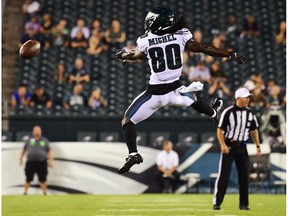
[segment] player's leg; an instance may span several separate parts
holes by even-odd
[[[190,106],[200,113],[203,113],[209,116],[213,119],[213,121],[217,122],[217,114],[219,111],[223,106],[223,102],[220,98],[216,98],[211,106],[208,105],[205,100],[202,99],[194,94],[188,93],[190,92],[184,93],[179,92],[180,88],[174,91],[175,95],[175,96],[170,99],[173,101],[169,102],[174,105],[189,106]]]
[[[160,96],[153,95],[149,94],[145,91],[137,97],[127,109],[121,123],[123,128],[124,136],[129,153],[128,157],[125,164],[118,170],[118,173],[123,173],[128,171],[134,164],[138,164],[143,162],[143,158],[138,152],[136,142],[137,135],[136,128],[136,124],[146,119],[150,116],[161,107],[161,103]]]
[[[33,163],[28,161],[27,161],[25,166],[25,170],[26,180],[24,184],[24,195],[27,195],[29,187],[30,187],[30,183],[33,179],[33,178],[35,171],[35,167]]]

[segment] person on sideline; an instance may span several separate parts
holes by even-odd
[[[238,175],[239,191],[240,197],[239,210],[249,210],[248,190],[249,188],[249,158],[246,145],[250,133],[254,142],[256,145],[257,156],[259,157],[261,153],[258,129],[259,126],[256,117],[248,106],[250,100],[251,94],[247,88],[242,87],[236,90],[235,95],[236,103],[228,108],[224,109],[220,118],[217,130],[217,136],[221,149],[221,156],[219,164],[219,171],[215,186],[215,191],[213,201],[213,210],[220,210],[220,206],[222,203],[228,186],[232,163],[235,159]]]
[[[24,195],[27,195],[28,190],[30,186],[30,182],[33,181],[34,174],[37,173],[41,188],[44,195],[48,194],[47,193],[47,183],[46,183],[48,171],[47,166],[52,167],[53,157],[49,142],[46,138],[42,136],[42,130],[40,126],[37,125],[33,127],[32,136],[25,144],[21,152],[20,159],[20,165],[23,165],[23,158],[26,153],[27,157],[25,169],[26,181],[24,185]]]
[[[173,149],[173,143],[168,140],[164,140],[162,146],[163,150],[158,154],[156,164],[157,164],[158,172],[157,177],[156,177],[162,192],[165,193],[170,193],[175,192],[177,182],[179,181],[179,176],[181,175],[177,172],[177,168],[179,164],[179,157],[177,153]]]

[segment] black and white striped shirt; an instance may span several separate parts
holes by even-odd
[[[222,129],[224,131],[224,135],[225,139],[233,140],[234,141],[247,141],[249,137],[249,131],[255,130],[259,127],[258,122],[256,117],[252,112],[250,108],[242,108],[236,106],[236,104],[225,109],[222,113],[219,121],[218,128]]]

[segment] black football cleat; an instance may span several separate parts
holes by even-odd
[[[131,167],[135,164],[139,164],[143,162],[143,160],[142,156],[138,153],[137,154],[132,156],[130,155],[126,158],[126,162],[118,171],[119,174],[122,174],[129,171]]]
[[[213,205],[213,210],[220,210],[220,205]]]
[[[249,210],[251,209],[247,206],[239,206],[239,209],[242,210]]]
[[[212,104],[212,107],[216,112],[217,113],[215,117],[212,117],[212,120],[216,123],[218,123],[218,117],[217,117],[219,112],[223,106],[223,101],[222,99],[217,97]]]

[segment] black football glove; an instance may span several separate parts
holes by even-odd
[[[238,63],[236,64],[244,65],[246,61],[246,58],[242,55],[236,52],[231,52],[229,57],[228,57],[227,61],[234,61]]]
[[[116,53],[116,58],[120,59],[122,61],[122,65],[125,66],[125,65],[127,61],[128,60],[123,60],[123,53],[126,53],[126,50],[124,49],[120,49],[122,50],[117,50]]]

